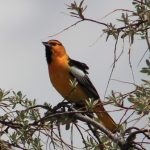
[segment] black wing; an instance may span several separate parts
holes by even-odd
[[[87,70],[90,68],[84,63],[74,60],[69,58],[69,64],[70,66],[74,66],[81,70],[86,74],[88,74]]]
[[[90,80],[87,74],[88,74],[87,70],[90,68],[84,63],[74,60],[69,58],[70,72],[72,76],[76,78],[79,84],[83,87],[84,91],[88,94],[89,98],[99,99],[99,97],[98,93],[95,88],[91,81]]]

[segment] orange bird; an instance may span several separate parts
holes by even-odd
[[[84,63],[71,59],[68,55],[62,43],[56,40],[50,40],[47,42],[43,42],[46,52],[46,58],[48,66],[49,74],[51,82],[55,89],[61,94],[63,98],[70,102],[77,104],[86,106],[84,105],[88,104],[85,102],[90,99],[94,100],[98,100],[97,101],[96,105],[94,105],[93,111],[97,116],[104,126],[112,132],[115,133],[117,129],[117,125],[110,116],[104,108],[100,100],[100,98],[94,86],[90,80],[87,74],[88,74],[87,70],[90,68]],[[73,91],[73,86],[71,85],[71,81],[74,81],[75,78],[78,84]]]

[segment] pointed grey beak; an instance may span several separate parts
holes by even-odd
[[[42,44],[46,47],[51,47],[51,45],[47,42],[42,42]]]

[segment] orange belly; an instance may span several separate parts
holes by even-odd
[[[58,68],[58,65],[59,64],[51,64],[51,66],[49,66],[49,75],[52,83],[55,88],[62,96],[63,97],[70,102],[76,102],[76,103],[80,102],[84,102],[88,97],[87,97],[85,92],[83,90],[79,84],[78,83],[76,87],[74,87],[71,85],[71,81],[75,80],[74,79],[70,74],[69,72],[69,68],[66,68],[69,66],[65,65],[67,66],[63,65],[60,65],[62,64],[60,63]],[[55,66],[56,65],[57,65],[57,67]]]

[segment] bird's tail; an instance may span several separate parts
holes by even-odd
[[[94,112],[95,112],[98,118],[103,124],[103,125],[113,133],[115,133],[117,130],[118,126],[117,125],[111,117],[104,108],[100,101],[99,101],[94,108]]]

